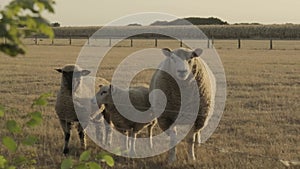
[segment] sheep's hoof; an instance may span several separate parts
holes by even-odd
[[[63,150],[63,154],[66,155],[69,153],[69,148],[64,148]]]

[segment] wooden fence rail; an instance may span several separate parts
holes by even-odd
[[[149,42],[146,44],[150,45],[150,43],[153,39],[153,46],[151,47],[158,47],[162,45],[166,45],[166,42],[162,42],[164,41],[168,41],[168,40],[176,42],[177,41],[179,47],[181,47],[185,46],[184,41],[185,40],[177,40],[158,38],[147,39],[135,38],[130,38],[122,40],[120,39],[114,38],[100,39],[91,39],[88,37],[83,37],[71,36],[71,35],[67,38],[57,38],[50,40],[46,38],[40,38],[36,36],[32,38],[26,38],[23,40],[27,41],[24,43],[30,45],[82,45],[81,46],[86,44],[89,45],[95,45],[94,41],[103,41],[103,46],[107,46],[112,47],[112,46],[117,40],[120,41],[128,41],[127,43],[123,42],[123,47],[136,47],[140,45],[140,41],[145,41]],[[244,39],[238,38],[236,41],[236,49],[250,48],[246,46],[249,41],[253,41],[258,42],[261,44],[263,43],[265,47],[257,47],[255,48],[271,49],[269,50],[276,49],[277,49],[278,45],[277,44],[278,42],[283,41],[295,42],[294,48],[300,50],[300,40],[283,40],[275,39],[275,40],[271,38],[269,39],[262,39],[258,40]],[[211,39],[203,40],[203,43],[206,43],[205,47],[210,48],[215,47],[215,40],[216,39],[212,38]],[[230,39],[228,40],[217,40],[219,45],[221,42],[225,44],[225,42],[230,42],[231,46],[230,48],[234,48],[233,42],[235,41],[234,39]],[[2,43],[6,43],[6,39],[4,38]],[[34,44],[30,43],[30,39],[34,40],[33,41],[33,43]],[[274,40],[276,44],[275,49],[274,47]],[[97,42],[96,45],[97,47]],[[269,45],[266,44],[268,43]]]

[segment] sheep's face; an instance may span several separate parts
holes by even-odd
[[[105,86],[100,85],[100,87],[99,85],[100,89],[96,94],[95,98],[93,99],[93,103],[97,103],[100,107],[103,104],[108,104],[112,102],[111,95],[111,87],[112,89],[111,85]]]
[[[89,70],[83,70],[78,67],[79,66],[72,65],[68,65],[66,66],[65,66],[61,69],[57,69],[55,70],[62,74],[62,85],[66,87],[68,90],[72,90],[72,86],[73,88],[77,88],[80,83],[80,80],[82,76],[85,76],[91,73],[90,72]]]
[[[166,48],[162,49],[162,51],[165,56],[167,56],[166,62],[164,63],[168,63],[168,70],[172,75],[174,77],[180,80],[186,80],[189,76],[191,72],[192,63],[192,59],[196,57],[200,56],[203,50],[199,48],[198,48],[193,51],[185,48],[180,48],[172,51],[170,50],[171,49]]]

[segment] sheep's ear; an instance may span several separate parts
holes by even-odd
[[[81,76],[85,76],[91,73],[91,71],[87,70],[82,70],[81,72]]]
[[[168,48],[163,48],[162,51],[165,56],[170,57],[171,55],[171,50]]]
[[[191,58],[198,57],[203,53],[203,50],[200,48],[195,49],[192,53],[192,54]]]
[[[63,72],[62,69],[55,69],[57,72],[62,73]]]

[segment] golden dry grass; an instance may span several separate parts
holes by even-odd
[[[171,165],[167,165],[167,153],[154,157],[143,159],[127,159],[115,156],[116,163],[115,168],[219,168],[285,168],[279,160],[300,160],[300,112],[299,99],[300,93],[300,63],[299,50],[269,50],[229,49],[217,46],[218,52],[224,65],[227,79],[228,91],[225,112],[216,131],[208,141],[196,149],[197,161],[191,162],[187,161],[187,144],[183,142],[178,145],[178,161]],[[0,138],[6,133],[4,120],[13,119],[21,123],[26,120],[26,113],[31,111],[30,107],[31,101],[42,93],[49,92],[53,93],[48,106],[44,108],[43,125],[31,131],[27,130],[22,135],[33,134],[39,136],[39,142],[30,150],[37,160],[37,168],[58,168],[61,161],[65,158],[62,154],[63,134],[54,110],[55,94],[60,85],[60,76],[54,69],[69,63],[74,63],[82,46],[29,46],[28,55],[15,58],[0,55],[0,105],[6,105],[6,116],[0,120]],[[113,70],[120,61],[129,54],[142,48],[116,47],[109,53],[97,75],[110,80]],[[79,152],[79,139],[74,128],[70,142],[71,156],[77,159]],[[103,151],[89,140],[88,144],[93,153]],[[147,81],[151,76],[151,72],[146,72],[145,77],[136,77],[136,81]],[[1,144],[0,153],[9,156],[7,151]],[[178,44],[168,45],[170,47],[177,47]]]

